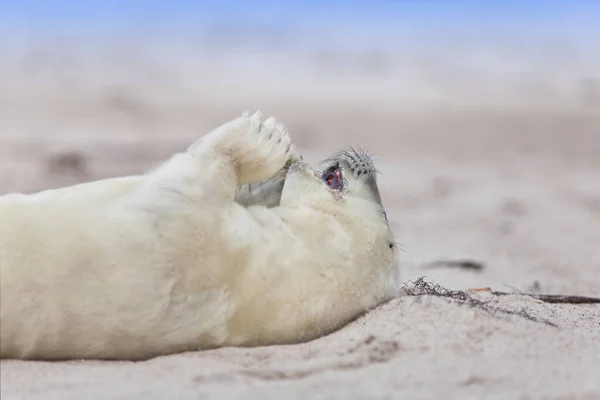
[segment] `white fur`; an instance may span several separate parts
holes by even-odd
[[[366,196],[332,192],[305,163],[293,164],[286,177],[279,207],[243,206],[233,201],[238,185],[266,180],[280,170],[291,156],[290,139],[283,126],[271,118],[263,122],[259,114],[241,116],[202,137],[184,153],[178,154],[145,175],[104,180],[30,195],[13,194],[0,196],[0,358],[38,359],[96,358],[113,359],[146,359],[158,355],[230,345],[249,346],[306,341],[331,332],[367,310],[395,295],[398,280],[394,250],[387,246],[394,240],[377,204]]]

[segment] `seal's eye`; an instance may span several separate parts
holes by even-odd
[[[322,178],[329,188],[340,191],[343,189],[343,178],[341,169],[339,163],[336,163],[324,171],[322,175]]]

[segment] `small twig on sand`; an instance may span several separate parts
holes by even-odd
[[[491,293],[491,291],[492,291],[490,287],[485,287],[481,288],[468,288],[466,291],[470,293],[482,292],[486,292]]]
[[[593,297],[579,296],[563,295],[541,294],[537,294],[517,292],[510,293],[510,292],[491,291],[490,294],[498,296],[515,295],[519,295],[528,296],[541,301],[548,303],[576,304],[600,304],[600,298]]]
[[[429,262],[422,265],[423,268],[457,268],[481,272],[485,267],[484,263],[476,261],[470,260],[438,260]]]

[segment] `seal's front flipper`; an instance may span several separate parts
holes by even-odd
[[[294,153],[290,138],[284,126],[272,117],[263,122],[261,114],[258,112],[250,116],[247,113],[220,126],[199,139],[190,146],[186,152],[177,154],[154,170],[145,175],[144,196],[148,198],[156,198],[147,194],[148,190],[166,194],[170,200],[176,198],[197,204],[217,203],[222,205],[222,201],[233,201],[238,187],[245,184],[263,182],[273,177],[283,168]]]
[[[254,206],[262,206],[270,208],[279,206],[282,192],[286,177],[289,169],[292,164],[303,161],[303,157],[293,149],[292,154],[284,166],[276,174],[266,181],[252,184],[251,183],[238,186],[236,191],[235,202],[245,207]]]
[[[242,185],[249,183],[256,183],[265,181],[275,175],[286,163],[292,154],[291,140],[284,126],[271,117],[263,121],[261,113],[257,112],[251,116],[246,113],[214,130],[192,145],[187,151],[196,158],[227,158],[229,162],[235,171],[237,184]]]

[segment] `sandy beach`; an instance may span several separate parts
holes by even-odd
[[[120,175],[140,173],[187,146],[195,138],[248,108],[276,116],[288,125],[293,140],[309,162],[317,162],[331,152],[354,144],[367,149],[376,159],[382,198],[402,251],[399,262],[404,289],[398,298],[381,306],[329,336],[305,344],[248,349],[230,348],[162,357],[144,362],[69,361],[52,363],[5,360],[1,361],[1,399],[387,399],[487,398],[492,399],[600,399],[600,304],[551,304],[521,293],[600,296],[600,80],[600,76],[584,74],[576,68],[558,71],[547,66],[548,75],[522,80],[492,71],[468,81],[472,69],[444,66],[423,78],[422,70],[385,56],[367,67],[380,72],[372,75],[347,71],[332,77],[322,64],[300,64],[299,57],[260,55],[235,68],[223,69],[241,60],[211,57],[139,62],[88,58],[88,53],[28,50],[2,53],[0,89],[0,193],[27,192]],[[512,294],[497,297],[484,290],[469,295],[449,293],[422,282],[457,291],[480,287]],[[431,91],[431,77],[447,77]]]

